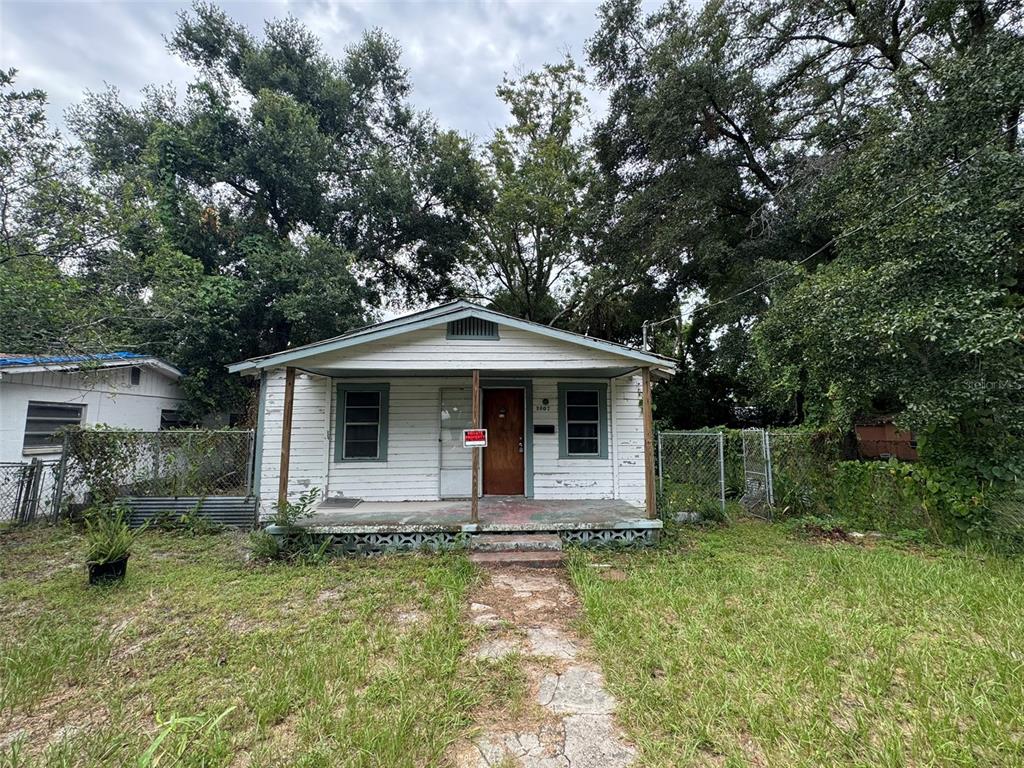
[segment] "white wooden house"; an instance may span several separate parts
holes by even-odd
[[[37,457],[45,460],[60,453],[61,441],[55,436],[62,427],[103,425],[142,430],[154,430],[180,424],[184,395],[178,383],[182,375],[178,369],[152,356],[129,352],[113,352],[93,355],[63,356],[0,355],[0,463],[18,463]]]
[[[234,364],[228,370],[261,378],[255,477],[263,516],[269,516],[275,503],[316,487],[324,496],[315,521],[322,530],[338,533],[392,530],[633,529],[646,533],[660,526],[655,511],[650,390],[652,380],[675,372],[671,358],[514,318],[463,300],[353,331],[343,336]],[[477,426],[487,430],[486,448],[466,448],[463,430]]]

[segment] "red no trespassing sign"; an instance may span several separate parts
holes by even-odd
[[[487,429],[467,429],[463,431],[464,447],[487,447]]]

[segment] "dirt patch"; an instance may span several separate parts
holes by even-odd
[[[350,590],[350,585],[340,585],[335,587],[323,590],[317,594],[315,599],[317,603],[325,604],[334,602],[342,599],[347,595]]]
[[[419,609],[411,608],[406,608],[395,612],[392,617],[393,622],[403,629],[408,629],[425,623],[428,619],[428,614]]]
[[[0,749],[5,749],[17,742],[21,742],[23,753],[28,756],[38,756],[49,746],[79,734],[99,727],[108,720],[109,715],[105,707],[86,701],[82,689],[74,686],[67,686],[52,693],[41,701],[24,710],[0,718]]]
[[[850,534],[840,526],[824,526],[818,523],[804,523],[800,528],[801,533],[809,537],[821,541],[850,541]]]
[[[508,568],[494,573],[488,582],[482,585],[474,592],[473,601],[491,607],[491,612],[510,624],[526,627],[565,625],[567,617],[575,617],[579,608],[579,602],[575,593],[565,580],[536,570]]]

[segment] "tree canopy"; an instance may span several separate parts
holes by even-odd
[[[1024,238],[1020,128],[1024,62],[1022,9],[1013,0],[742,0],[709,0],[700,7],[674,0],[652,10],[637,0],[609,0],[601,6],[582,67],[570,58],[506,77],[495,89],[509,120],[480,141],[446,128],[416,106],[397,40],[371,29],[335,58],[294,18],[269,21],[257,36],[214,5],[197,3],[168,34],[168,52],[191,66],[195,75],[180,102],[173,89],[151,87],[140,104],[125,104],[115,87],[89,95],[68,114],[69,138],[45,125],[45,93],[19,91],[13,70],[0,76],[0,348],[7,353],[129,346],[162,355],[184,368],[194,413],[241,409],[251,392],[224,371],[226,363],[344,332],[382,311],[470,295],[514,315],[635,344],[646,322],[653,346],[680,359],[680,374],[658,394],[658,420],[681,428],[760,419],[846,428],[867,413],[896,413],[907,424],[932,436],[1017,429],[1021,421],[1021,262]],[[609,106],[592,124],[587,89],[601,89]]]

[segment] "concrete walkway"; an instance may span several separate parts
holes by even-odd
[[[579,611],[577,597],[562,572],[507,568],[484,574],[486,581],[474,591],[469,609],[473,622],[487,630],[483,640],[473,651],[480,658],[495,660],[511,654],[518,654],[528,682],[530,703],[520,713],[483,712],[479,733],[473,742],[458,745],[453,762],[460,768],[621,768],[634,762],[635,750],[624,739],[614,719],[616,701],[606,689],[604,679],[587,646],[571,626]]]

